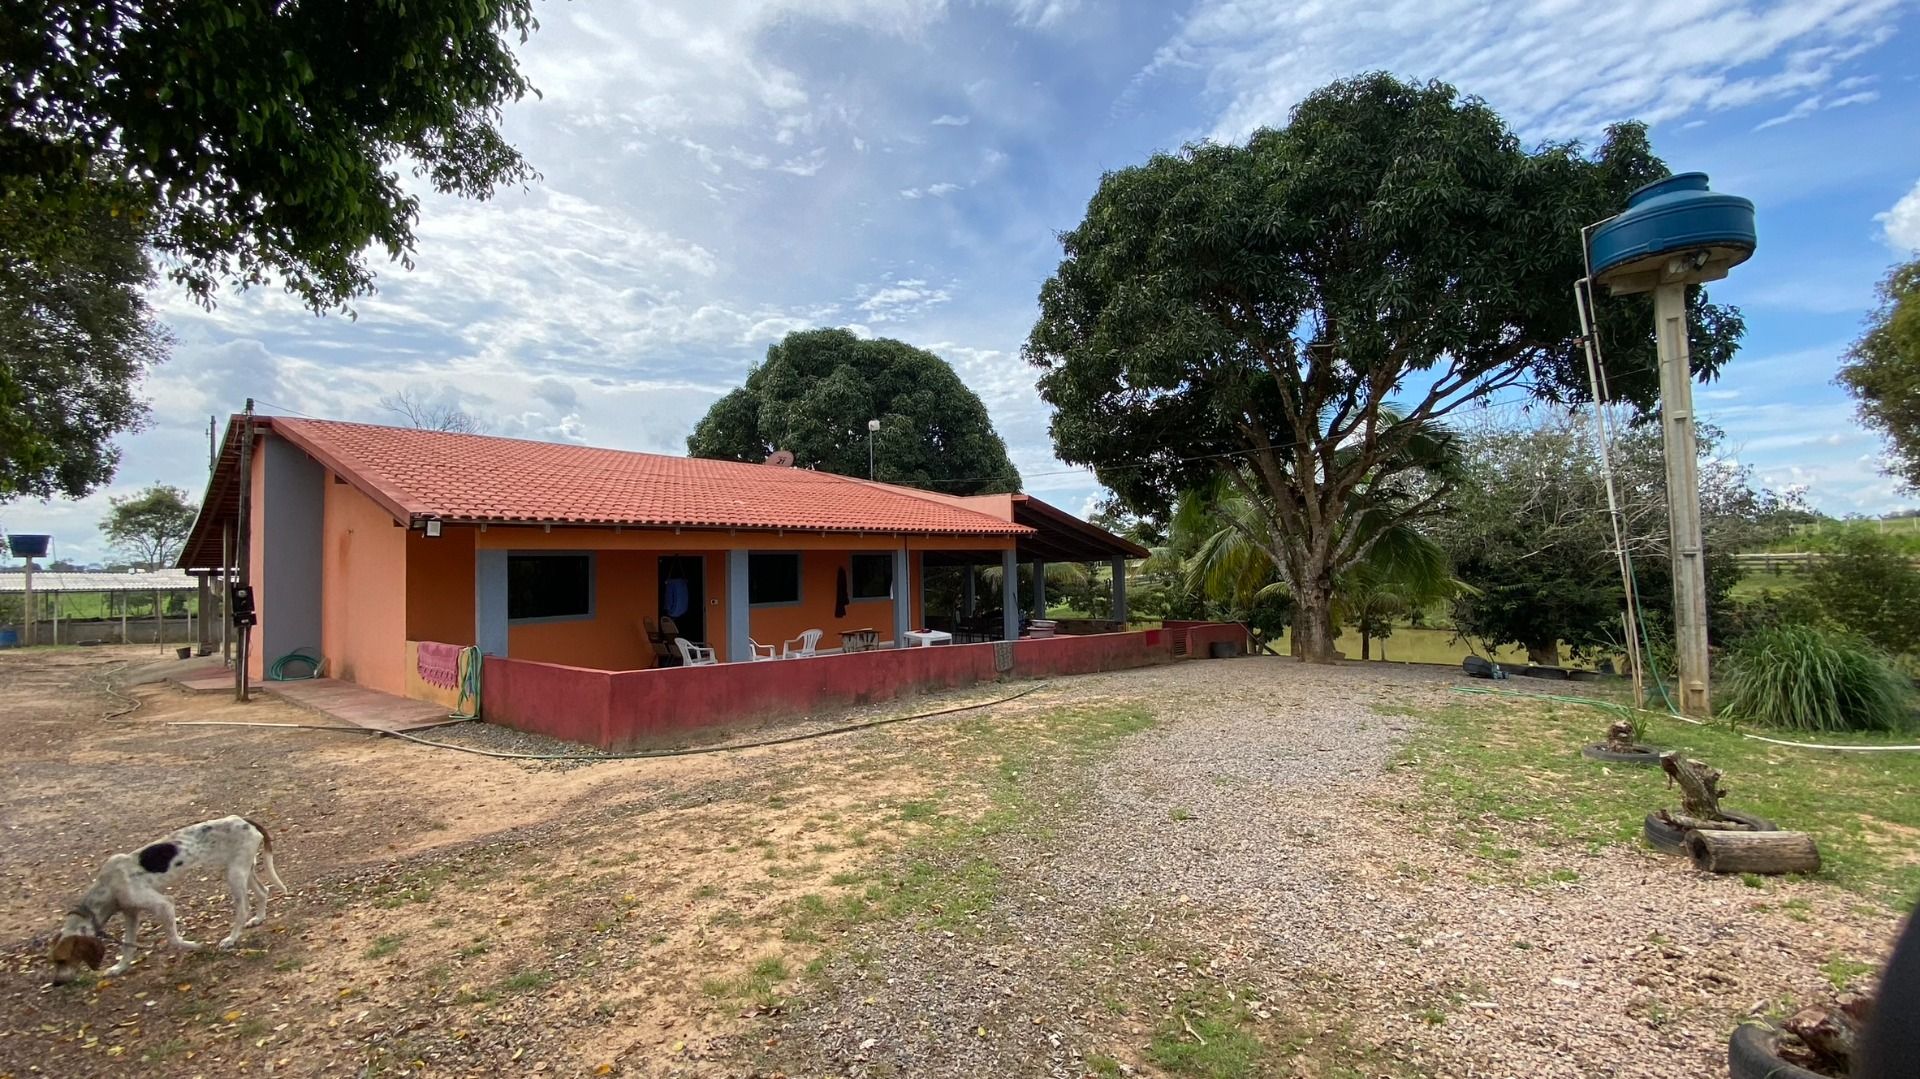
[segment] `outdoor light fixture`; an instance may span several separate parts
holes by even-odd
[[[875,478],[874,459],[874,433],[880,429],[880,420],[876,418],[867,421],[867,428],[869,435],[869,477],[870,481]]]
[[[426,520],[424,527],[425,536],[429,538],[440,538],[442,529],[441,521],[436,518],[430,518]]]

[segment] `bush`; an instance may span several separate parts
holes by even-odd
[[[1858,638],[1808,625],[1781,625],[1757,629],[1743,637],[1729,653],[1723,668],[1720,712],[1728,718],[1801,731],[1902,731],[1914,726],[1911,684],[1883,653]]]
[[[1884,650],[1894,654],[1920,652],[1920,569],[1887,539],[1869,532],[1855,531],[1842,534],[1831,546],[1831,554],[1815,561],[1809,569],[1807,591],[1829,619]]]

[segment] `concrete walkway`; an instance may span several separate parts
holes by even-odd
[[[358,727],[390,733],[416,730],[466,721],[451,718],[445,706],[377,691],[348,682],[327,678],[265,683],[259,687],[266,692],[301,707]]]
[[[352,726],[389,733],[417,730],[466,721],[451,718],[444,706],[394,695],[328,677],[308,680],[254,682],[250,688],[255,692],[269,694],[321,715]],[[169,679],[174,685],[194,694],[233,694],[235,677],[231,671],[218,667],[207,670],[186,672],[186,676]]]

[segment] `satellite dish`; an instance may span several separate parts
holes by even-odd
[[[766,457],[764,463],[768,465],[779,467],[792,467],[795,462],[795,456],[790,450],[780,449],[775,451]]]

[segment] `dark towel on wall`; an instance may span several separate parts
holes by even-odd
[[[836,575],[836,594],[834,615],[836,619],[844,618],[850,600],[848,584],[848,577],[846,568],[839,568]]]

